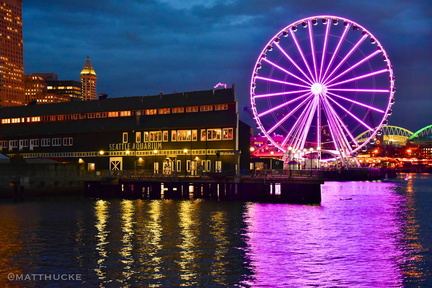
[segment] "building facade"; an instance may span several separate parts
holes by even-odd
[[[23,77],[24,73],[23,58],[22,16],[22,0],[0,0],[0,107],[8,106],[25,105],[25,98]]]
[[[140,170],[158,174],[196,175],[203,173],[237,172],[241,169],[249,169],[249,149],[250,127],[238,119],[237,102],[234,95],[234,89],[222,89],[220,90],[198,91],[154,96],[114,98],[95,101],[85,101],[16,107],[0,108],[0,152],[11,157],[19,155],[25,159],[32,158],[50,158],[65,162],[73,162],[86,163],[87,170]]]
[[[90,61],[90,57],[87,57],[85,64],[80,74],[81,81],[82,87],[82,96],[83,100],[95,100],[97,95],[97,75]]]

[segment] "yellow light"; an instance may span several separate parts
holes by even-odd
[[[85,163],[83,159],[81,158],[79,158],[78,163]]]
[[[185,154],[188,153],[188,149],[184,149],[183,151]]]
[[[128,150],[125,151],[126,155],[129,155],[131,152]]]
[[[255,148],[254,147],[250,147],[250,151],[253,152],[255,151]]]
[[[102,150],[100,150],[99,153],[101,156],[104,155],[105,152]]]
[[[153,153],[156,154],[158,153],[158,150],[154,149],[156,150],[153,150]]]

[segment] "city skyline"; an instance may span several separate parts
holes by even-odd
[[[67,1],[42,1],[37,3],[23,2],[24,63],[26,73],[51,72],[58,73],[61,79],[78,79],[83,60],[89,55],[98,74],[98,93],[105,93],[112,97],[143,95],[210,89],[219,82],[236,85],[236,94],[241,106],[249,105],[249,82],[254,64],[265,43],[280,29],[304,17],[327,14],[349,18],[369,29],[384,46],[392,62],[396,78],[396,102],[393,108],[393,115],[389,117],[389,124],[415,131],[432,123],[428,110],[432,103],[428,80],[432,71],[432,57],[430,4],[426,1],[411,3],[404,1],[363,1],[359,3],[347,1],[330,1],[324,4],[319,1],[296,2],[278,1],[265,2],[255,1],[229,1],[225,2],[211,1],[199,6],[199,1],[165,1],[133,2],[126,6],[114,1],[95,1],[78,5]]]

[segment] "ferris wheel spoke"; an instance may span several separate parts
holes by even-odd
[[[328,76],[323,76],[326,78],[322,81],[324,82],[327,82],[330,77],[337,71],[339,70],[339,69],[354,52],[364,41],[368,36],[369,35],[365,34],[359,40],[345,56],[339,63],[332,71]]]
[[[328,91],[338,91],[353,92],[357,92],[374,93],[387,93],[391,92],[387,89],[352,89],[333,88],[332,88],[329,88]]]
[[[329,62],[325,71],[320,80],[320,82],[323,82],[323,80],[326,76],[328,72],[328,71],[332,65],[336,56],[338,53],[342,44],[345,39],[350,27],[349,23],[345,28],[341,36],[335,49]]]
[[[259,76],[256,76],[255,79],[257,79],[270,82],[278,83],[286,85],[301,87],[309,89],[310,87],[308,86],[295,83],[288,82],[274,79],[270,78],[263,77]]]
[[[313,81],[298,65],[288,54],[279,44],[279,43],[276,42],[274,43],[276,46],[282,53],[297,69],[309,82],[308,84],[313,83]]]
[[[332,136],[335,141],[334,141],[338,151],[344,146],[344,148],[349,148],[350,146],[349,142],[346,136],[346,135],[350,136],[351,139],[354,139],[353,135],[346,129],[345,125],[331,105],[328,101],[329,100],[325,99],[324,104],[324,111],[326,112],[327,120],[328,118],[329,127],[332,132]],[[343,130],[343,128],[345,130],[345,134]]]
[[[319,70],[319,80],[321,83],[322,75],[323,71],[325,62],[325,58],[328,42],[329,34],[331,25],[327,25],[326,28],[325,33],[323,46],[323,50],[321,60],[321,64]]]
[[[351,112],[341,105],[331,98],[329,98],[330,100],[343,110],[349,115],[356,120],[361,124],[367,128],[368,130],[373,131],[374,129],[372,128],[364,122]]]
[[[261,59],[263,60],[274,67],[287,74],[307,84],[308,85],[312,84],[311,83],[290,72],[273,62],[265,58]],[[305,75],[308,80],[310,81],[310,79]]]
[[[309,19],[308,24],[309,36],[311,48],[311,52],[313,61],[314,71],[314,80],[317,81],[318,79],[317,66],[315,52],[313,33],[311,21]]]
[[[289,101],[283,103],[277,106],[263,112],[257,115],[259,117],[261,117],[278,110],[284,107],[309,95],[310,95],[310,92],[307,93],[302,95]]]
[[[292,139],[291,144],[292,148],[299,149],[300,145],[300,134],[303,129],[304,125],[304,117],[305,113],[303,112],[301,116],[297,118],[296,122],[294,124],[284,140],[283,143],[287,141],[290,137]],[[309,107],[311,102],[309,102],[303,111],[306,111]]]
[[[333,77],[327,83],[326,81],[326,85],[330,84],[331,83],[342,76],[356,68],[360,65],[374,57],[382,52],[381,50],[376,50],[376,51],[372,53],[366,57],[356,63],[341,73]],[[388,69],[387,70],[388,72]]]
[[[328,91],[327,93],[333,96],[344,100],[361,106],[384,114],[385,112],[384,110],[380,109],[374,107],[357,101],[344,97]],[[326,96],[330,98],[332,98],[328,96],[328,95]]]
[[[358,145],[357,141],[356,141],[354,136],[352,134],[347,127],[348,126],[344,124],[343,121],[336,112],[331,106],[330,103],[327,102],[328,105],[333,114],[336,121],[339,125],[337,126],[342,127],[343,131],[344,129],[345,131],[344,135],[348,135],[355,144]],[[349,143],[348,144],[349,146]]]
[[[302,131],[301,146],[304,147],[306,142],[306,139],[308,135],[317,107],[318,100],[319,98],[318,97],[314,97],[313,101],[311,101],[310,110],[309,108],[306,114],[305,113],[306,122],[301,131]]]
[[[298,105],[286,115],[272,127],[267,131],[268,133],[269,134],[270,134],[281,125],[290,117],[299,109],[309,101],[309,100],[312,96],[312,94],[309,95],[309,96]]]
[[[255,95],[252,97],[257,98],[261,98],[272,97],[286,95],[302,93],[306,92],[310,92],[310,90],[298,90],[294,91],[280,92],[275,93],[261,94]]]
[[[331,84],[326,84],[326,87],[332,87],[334,86],[343,84],[358,80],[371,77],[377,75],[388,72],[390,70],[386,69],[382,69],[382,70],[377,71],[366,74],[351,78],[348,79],[343,81]]]
[[[295,126],[296,128],[294,131],[293,137],[295,141],[294,146],[299,148],[304,146],[303,141],[302,141],[304,137],[302,136],[307,135],[307,134],[309,130],[307,124],[308,115],[310,115],[312,110],[313,102],[315,101],[310,101],[305,108],[298,119],[299,120],[297,125]]]
[[[315,81],[316,83],[316,79],[315,79],[313,74],[306,59],[302,49],[298,42],[297,38],[294,33],[292,29],[289,30],[297,48],[306,67],[314,83]]]

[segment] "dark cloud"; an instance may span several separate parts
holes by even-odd
[[[210,89],[218,82],[235,83],[241,105],[248,105],[249,82],[253,66],[258,55],[267,41],[282,28],[299,19],[314,15],[330,14],[352,19],[368,29],[379,39],[390,56],[397,79],[397,101],[389,124],[415,130],[432,123],[432,118],[428,113],[432,96],[429,88],[432,72],[432,5],[430,1],[386,0],[378,1],[374,0],[358,1],[351,0],[313,1],[274,0],[270,1],[252,0],[200,1],[196,0],[132,0],[126,1],[102,0],[84,1],[54,0],[23,1],[25,68],[26,73],[47,72],[57,72],[60,78],[78,80],[86,56],[90,56],[99,77],[98,93],[108,93],[111,97],[135,95],[154,95],[161,91],[165,92]]]

